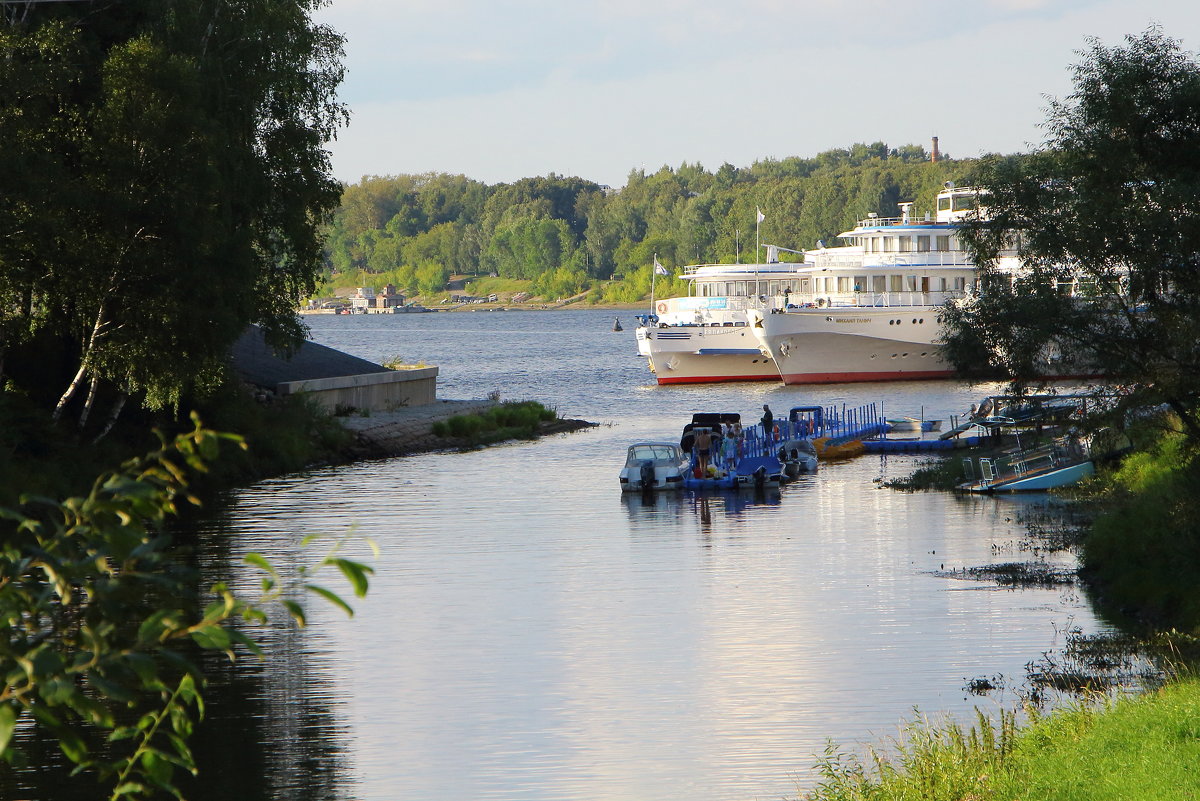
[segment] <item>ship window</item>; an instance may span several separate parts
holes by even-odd
[[[894,252],[896,248],[895,241],[896,237],[886,236],[883,239],[883,252]]]
[[[850,292],[850,278],[846,276],[839,276],[837,279],[837,291],[841,293]]]
[[[937,238],[937,251],[950,251],[950,235],[939,235]]]
[[[868,285],[867,276],[854,276],[853,283],[853,288],[855,292],[867,290]]]
[[[900,236],[898,239],[898,248],[899,252],[910,252],[912,248],[910,236]]]
[[[882,293],[887,291],[886,281],[888,277],[880,275],[872,276],[872,291],[878,293]]]
[[[917,290],[917,276],[913,275],[906,275],[904,278],[904,291],[913,292]]]
[[[954,287],[955,291],[965,291],[966,281],[965,277],[956,277],[954,280]]]
[[[891,275],[889,278],[889,291],[898,292],[903,290],[903,278],[899,275]]]
[[[916,248],[917,252],[929,252],[930,248],[930,237],[927,235],[916,236],[917,246]]]
[[[953,211],[967,211],[975,208],[976,204],[975,199],[975,195],[971,194],[953,195]]]
[[[743,296],[747,294],[747,289],[746,282],[740,281],[735,283],[735,294],[739,296]]]
[[[937,207],[938,211],[949,211],[951,208],[951,202],[949,197],[939,197],[937,200]]]

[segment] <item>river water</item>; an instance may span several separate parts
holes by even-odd
[[[479,450],[367,462],[276,479],[233,493],[200,531],[199,560],[210,578],[229,578],[247,592],[256,580],[236,567],[246,551],[265,552],[299,582],[299,565],[319,559],[325,540],[301,549],[306,535],[353,536],[347,552],[371,562],[377,571],[352,620],[326,604],[310,603],[310,628],[277,627],[262,636],[270,656],[212,668],[218,673],[199,747],[203,775],[191,798],[398,800],[731,801],[793,797],[817,781],[814,764],[830,739],[852,752],[887,741],[916,713],[969,720],[973,709],[1013,704],[1026,664],[1061,646],[1067,628],[1103,629],[1080,592],[1072,588],[1006,588],[953,576],[954,569],[1026,559],[1022,513],[1045,499],[982,498],[886,490],[879,481],[908,474],[923,458],[869,456],[829,465],[772,495],[622,497],[616,478],[628,443],[643,438],[674,439],[693,411],[737,411],[756,421],[765,402],[780,414],[793,405],[882,402],[885,414],[948,418],[999,386],[936,382],[787,387],[767,383],[658,387],[636,352],[630,312],[619,313],[627,330],[612,333],[612,311],[553,311],[309,317],[314,340],[372,360],[420,360],[440,366],[440,397],[535,399],[601,426],[577,433]],[[965,691],[970,678],[1000,675],[1010,689],[982,699]],[[336,576],[318,576],[318,582],[341,590]]]

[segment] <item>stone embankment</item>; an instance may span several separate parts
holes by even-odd
[[[499,404],[490,400],[439,400],[429,404],[400,408],[390,412],[374,412],[367,416],[350,416],[338,418],[342,425],[356,434],[356,455],[360,458],[373,458],[408,455],[443,450],[453,450],[470,447],[472,443],[463,439],[436,436],[432,430],[434,423],[459,415],[482,414]],[[596,425],[582,420],[558,419],[540,424],[538,436],[575,431]]]

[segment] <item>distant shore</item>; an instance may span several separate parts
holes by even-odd
[[[432,312],[442,313],[450,312],[538,311],[587,310],[650,312],[650,300],[635,303],[613,304],[592,304],[577,302],[562,304],[522,303],[506,303],[502,302],[474,304],[457,304],[453,306],[439,306],[423,307]],[[334,309],[302,309],[298,311],[303,316],[314,315],[337,315]],[[392,310],[370,309],[366,314],[393,314]],[[401,314],[422,312],[399,312]]]

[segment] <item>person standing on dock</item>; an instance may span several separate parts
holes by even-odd
[[[694,446],[697,458],[697,462],[700,469],[702,478],[707,478],[707,474],[710,456],[710,449],[712,445],[712,433],[710,429],[702,427],[694,429]]]
[[[771,442],[772,438],[772,431],[774,423],[774,418],[768,404],[763,404],[764,413],[761,419],[761,423],[763,431],[764,442]]]

